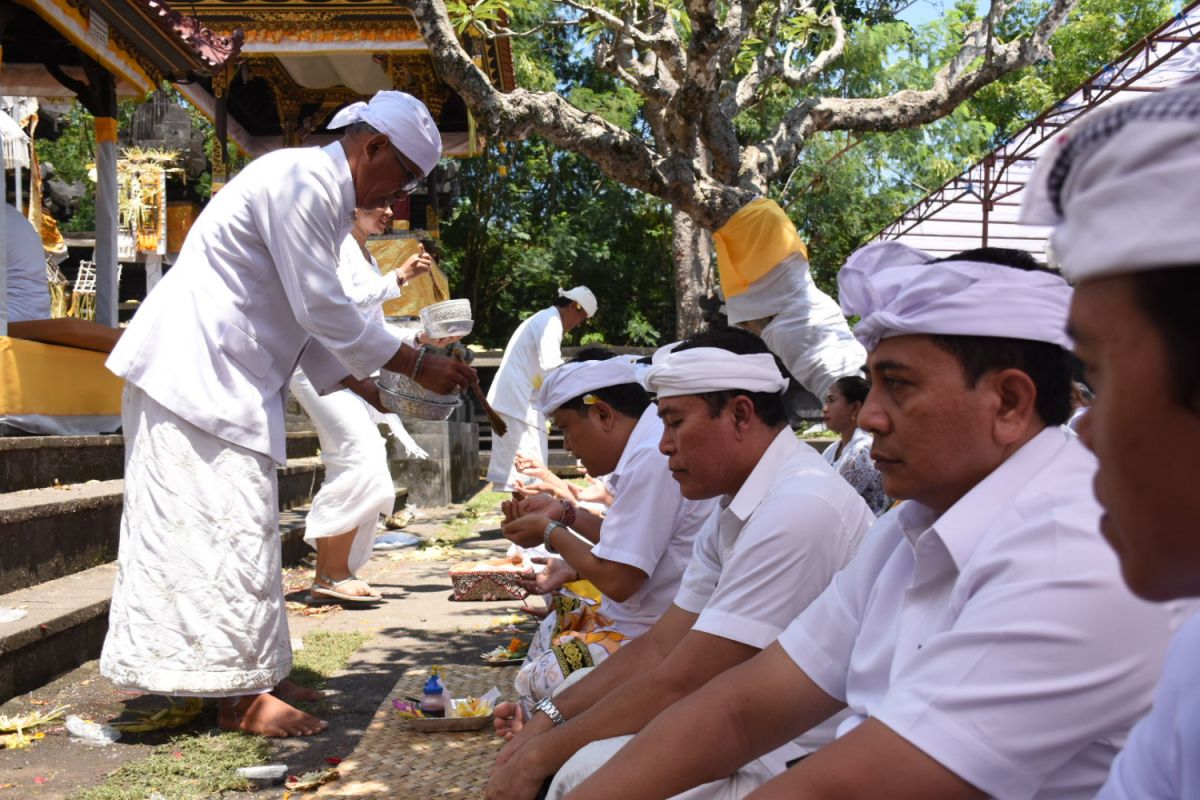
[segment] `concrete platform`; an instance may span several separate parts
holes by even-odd
[[[122,435],[95,435],[91,436],[0,436],[0,493],[97,480],[104,481],[122,478],[124,463],[124,441]],[[291,431],[287,435],[287,457],[291,459],[318,456],[320,443],[314,431]]]
[[[23,608],[29,612],[28,617],[13,623],[0,624],[0,704],[17,695],[34,690],[58,676],[98,656],[107,630],[107,616],[117,567],[115,562],[108,562],[0,595],[0,607]],[[281,548],[285,565],[297,563],[312,550],[304,541],[306,506],[281,512],[280,519]],[[407,490],[400,487],[397,491],[397,510],[406,504]],[[121,480],[92,486],[120,485]],[[118,490],[117,518],[120,511]]]
[[[97,566],[116,558],[120,518],[123,505],[123,480],[115,479],[46,488],[30,489],[0,494],[0,592],[10,592]],[[323,481],[324,467],[319,457],[292,459],[278,471],[280,509],[284,510],[308,503]]]

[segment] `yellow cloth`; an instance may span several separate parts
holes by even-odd
[[[435,263],[430,273],[416,277],[404,284],[401,297],[384,302],[383,308],[385,316],[417,316],[421,308],[450,298],[448,279]],[[406,259],[418,252],[420,241],[412,238],[394,239],[369,239],[367,243],[368,248],[377,261],[382,273],[386,274],[403,264]]]
[[[0,415],[38,414],[52,416],[120,415],[123,381],[103,367],[108,353],[40,343],[0,336]]]
[[[791,221],[781,207],[773,200],[760,198],[743,207],[723,226],[713,234],[717,254],[720,283],[726,298],[737,296],[791,254],[800,253],[807,259],[807,249]]]
[[[578,580],[564,584],[564,588],[569,590],[580,597],[593,602],[599,604],[601,600],[601,594],[597,588],[589,581],[585,580]]]
[[[117,142],[118,123],[117,119],[106,117],[95,117],[94,122],[95,140],[98,142]]]

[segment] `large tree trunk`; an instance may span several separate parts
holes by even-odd
[[[675,264],[676,280],[676,336],[680,340],[700,331],[704,326],[699,300],[712,293],[715,283],[712,259],[712,242],[710,233],[684,212],[673,208],[673,233],[672,250]]]

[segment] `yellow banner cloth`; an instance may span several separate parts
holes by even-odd
[[[0,415],[36,414],[52,416],[120,415],[123,381],[103,367],[108,353],[38,343],[9,337],[0,337]]]
[[[720,284],[726,298],[737,296],[791,254],[800,253],[807,259],[807,249],[794,225],[780,206],[773,200],[760,198],[743,207],[723,226],[713,234],[717,255]]]
[[[95,117],[94,122],[95,141],[100,142],[116,142],[118,138],[118,122],[115,118],[103,117]]]
[[[383,308],[385,316],[418,316],[420,309],[428,305],[450,299],[448,279],[435,263],[430,273],[417,277],[404,284],[401,297],[385,302]],[[404,263],[406,259],[418,252],[420,241],[414,238],[398,238],[394,239],[368,239],[367,246],[376,259],[383,274],[387,274]]]

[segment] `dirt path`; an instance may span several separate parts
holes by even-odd
[[[314,631],[363,632],[372,636],[352,657],[346,669],[332,678],[326,686],[327,698],[316,712],[330,721],[330,729],[320,736],[272,742],[271,762],[287,764],[291,774],[329,767],[327,760],[344,758],[351,752],[381,701],[405,669],[440,664],[477,664],[481,653],[509,641],[513,633],[495,630],[496,624],[519,608],[519,602],[450,603],[449,563],[502,554],[508,544],[500,537],[495,516],[482,516],[471,525],[474,534],[449,550],[435,549],[423,552],[410,548],[377,555],[360,573],[387,596],[388,602],[371,609],[335,610],[309,616],[293,609],[288,616],[294,642]],[[173,732],[127,735],[109,747],[92,747],[72,741],[61,727],[48,729],[46,737],[25,750],[0,750],[0,799],[65,800],[76,791],[99,784],[108,773],[126,762],[145,757],[154,747],[182,732],[205,735],[215,727],[215,710],[208,707],[195,722]],[[29,695],[19,696],[0,708],[0,713],[11,714],[69,704],[71,713],[95,720],[115,719],[127,705],[161,704],[161,700],[122,693],[100,675],[94,660]],[[462,508],[452,507],[435,511],[405,531],[429,538],[440,535]],[[227,795],[245,800],[282,797],[282,789]],[[285,583],[297,588],[311,580],[311,573],[294,570],[285,574]],[[417,560],[427,555],[437,556],[436,560]]]

